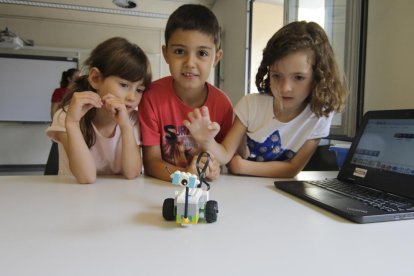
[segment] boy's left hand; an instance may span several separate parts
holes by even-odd
[[[205,172],[205,176],[206,180],[211,181],[216,180],[220,176],[220,172],[221,168],[220,169],[220,164],[217,160],[211,153],[210,155],[210,160]],[[192,160],[191,164],[187,167],[187,171],[198,176],[197,166],[197,162],[196,161],[199,155],[195,155]],[[198,165],[199,169],[203,168],[205,163],[207,162],[207,158],[206,156],[202,156]]]
[[[220,164],[217,160],[211,153],[210,156],[210,161],[208,167],[208,174],[206,174],[206,178],[207,180],[212,181],[218,179],[221,171]]]

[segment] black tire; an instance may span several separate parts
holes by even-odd
[[[218,208],[218,204],[217,201],[212,200],[208,200],[205,207],[205,218],[207,223],[212,223],[216,221],[217,219]]]
[[[163,205],[162,214],[165,220],[170,221],[176,220],[175,219],[175,212],[174,199],[172,198],[167,198],[166,200],[165,198]]]

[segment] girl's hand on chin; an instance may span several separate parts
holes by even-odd
[[[115,119],[120,126],[122,126],[126,124],[129,124],[129,116],[125,103],[115,96],[109,93],[102,97],[105,109],[109,111],[110,113]]]

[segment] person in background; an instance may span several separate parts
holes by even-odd
[[[200,146],[205,150],[211,151],[222,164],[228,163],[229,171],[235,174],[271,177],[292,177],[299,173],[307,163],[318,146],[321,138],[328,136],[332,119],[334,112],[340,112],[345,103],[347,91],[335,60],[334,53],[327,36],[323,29],[317,23],[301,21],[288,24],[275,33],[268,42],[263,52],[263,57],[256,76],[256,85],[260,93],[244,96],[235,107],[236,116],[233,126],[221,144],[217,143],[213,138],[220,129],[219,124],[212,122],[208,107],[196,109],[188,114],[188,119],[184,123]]]
[[[60,82],[60,88],[56,88],[53,93],[52,95],[51,102],[51,117],[53,120],[53,116],[59,107],[59,104],[62,100],[67,91],[69,84],[79,77],[80,71],[76,68],[71,68],[67,70],[62,72],[62,74]]]
[[[165,44],[162,48],[164,58],[168,65],[171,75],[153,82],[143,97],[139,107],[139,118],[142,131],[144,172],[149,175],[169,182],[171,173],[177,170],[189,172],[197,174],[196,161],[200,152],[199,148],[183,123],[188,113],[197,107],[206,106],[210,108],[212,118],[222,126],[216,138],[220,143],[232,125],[233,114],[232,105],[228,97],[220,90],[207,82],[211,70],[223,56],[220,47],[220,28],[216,17],[208,8],[201,5],[187,4],[181,6],[171,14],[167,22],[165,33]],[[206,179],[215,180],[220,174],[220,165],[212,154],[206,173]],[[202,155],[199,167],[203,167],[206,161],[205,155]]]
[[[53,116],[58,109],[59,105],[67,91],[69,84],[75,80],[79,75],[81,71],[76,68],[71,68],[62,72],[60,83],[60,87],[55,89],[52,95],[51,102],[51,107],[50,114],[52,120]],[[58,144],[52,140],[52,146],[48,158],[44,173],[46,175],[54,175],[58,173],[59,162],[58,161]]]
[[[61,107],[55,114],[51,125],[46,131],[47,135],[59,144],[59,174],[74,175],[79,183],[91,183],[95,182],[97,175],[112,174],[122,174],[125,178],[130,179],[137,177],[142,171],[142,160],[141,156],[139,126],[137,120],[137,108],[145,89],[151,81],[151,72],[149,60],[143,51],[136,45],[131,43],[124,38],[114,37],[103,42],[96,47],[85,62],[85,66],[89,69],[88,74],[80,77],[70,86],[67,94],[61,102]]]

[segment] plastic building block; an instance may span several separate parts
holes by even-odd
[[[179,224],[183,225],[197,224],[200,219],[210,223],[217,221],[218,206],[217,202],[213,200],[209,200],[209,191],[201,188],[201,182],[196,175],[185,172],[177,171],[171,174],[172,184],[182,186],[183,189],[175,192],[175,198],[168,198],[164,200],[162,213],[165,220],[171,221],[174,220]]]

